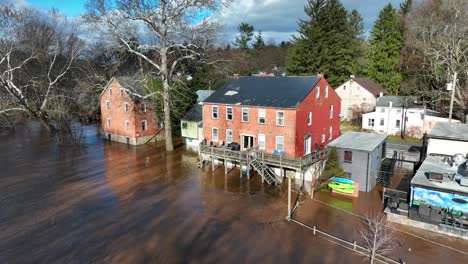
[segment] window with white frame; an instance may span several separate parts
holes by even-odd
[[[279,126],[284,126],[285,122],[284,121],[284,112],[282,111],[277,111],[276,114],[276,125]]]
[[[125,128],[128,132],[129,126],[129,122],[127,119],[125,122]]]
[[[365,97],[363,97],[362,101],[365,102],[366,102],[367,98]]]
[[[146,131],[147,129],[147,122],[148,121],[144,120],[142,122],[142,131]]]
[[[110,88],[109,91],[109,95],[112,95],[112,88]]]
[[[332,139],[332,134],[333,130],[331,125],[329,128],[329,139]]]
[[[325,134],[322,134],[321,139],[321,143],[324,143],[325,141],[325,137],[326,139]]]
[[[248,122],[249,120],[249,109],[247,108],[242,108],[242,122]]]
[[[320,97],[320,86],[318,86],[316,90],[316,99],[319,99]]]
[[[370,127],[374,127],[375,123],[375,119],[369,118],[368,121],[368,126]]]
[[[308,124],[309,126],[312,125],[312,112],[308,112]]]
[[[123,90],[124,89],[120,88],[120,96],[123,96]]]
[[[329,116],[331,120],[333,117],[333,107],[335,106],[331,105],[330,106],[330,111]]]
[[[328,98],[329,88],[327,85],[325,88],[325,98]]]
[[[232,120],[233,118],[233,108],[231,107],[227,107],[226,110],[226,120]]]
[[[258,112],[258,123],[261,124],[265,124],[266,122],[266,113],[265,109],[259,109]]]
[[[129,111],[129,107],[128,103],[125,103],[124,107],[125,105],[125,112],[128,112]]]
[[[381,118],[380,121],[380,126],[384,126],[385,122],[384,118]]]
[[[143,103],[141,107],[142,111],[142,112],[146,112],[146,103]]]
[[[233,140],[233,131],[231,129],[227,129],[226,132],[226,143],[231,143]]]
[[[282,136],[276,136],[276,149],[279,151],[284,151],[284,137]]]
[[[385,113],[385,108],[381,107],[383,108],[380,108],[380,112],[383,113]]]
[[[109,110],[110,110],[110,102],[108,101],[106,101],[106,109]]]
[[[401,124],[401,121],[400,120],[396,120],[396,125],[395,123],[396,128],[399,128]]]
[[[344,85],[343,88],[343,90],[346,90],[346,85]]]
[[[109,118],[107,118],[107,127],[110,127],[111,123],[111,119]]]
[[[213,127],[212,130],[212,141],[218,141],[218,128]]]
[[[402,111],[402,109],[397,109],[396,111],[397,113],[401,113]]]
[[[258,137],[258,143],[259,149],[260,149],[264,150],[266,145],[266,139],[265,134],[259,134]]]
[[[212,106],[212,118],[214,119],[218,119],[218,106]]]

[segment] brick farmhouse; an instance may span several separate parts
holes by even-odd
[[[323,148],[340,135],[340,120],[339,116],[341,105],[340,99],[334,90],[324,78],[311,76],[313,77],[239,77],[231,79],[221,88],[217,90],[203,102],[203,124],[205,140],[217,145],[233,142],[239,143],[242,149],[256,146],[267,153],[276,153],[291,157],[297,158]]]
[[[106,139],[133,145],[143,144],[149,141],[154,141],[163,137],[162,132],[163,129],[158,120],[157,116],[150,103],[145,102],[141,97],[142,91],[142,82],[128,77],[114,77],[109,82],[103,91],[100,97],[102,122],[102,128]]]

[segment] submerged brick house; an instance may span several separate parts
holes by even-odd
[[[284,155],[285,157],[298,158],[325,147],[329,143],[340,135],[340,120],[339,116],[341,107],[340,99],[334,90],[324,78],[310,76],[308,77],[242,77],[230,79],[222,88],[217,90],[203,102],[203,123],[204,135],[207,141],[219,145],[235,142],[241,144],[241,150],[257,146],[260,150],[270,154],[276,153]]]
[[[155,141],[164,138],[162,125],[158,120],[157,116],[150,103],[145,102],[138,94],[142,94],[142,83],[130,77],[114,77],[109,82],[103,91],[100,96],[101,107],[102,127],[105,138],[109,140],[116,141],[128,144],[135,145],[144,144],[150,141]]]

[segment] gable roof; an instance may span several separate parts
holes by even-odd
[[[214,91],[215,90],[199,90],[196,92],[198,99],[197,97],[197,101],[201,102],[203,101],[211,95]]]
[[[327,145],[333,147],[342,148],[354,150],[359,150],[368,152],[372,151],[378,147],[381,143],[387,139],[387,135],[370,133],[361,132],[349,131],[340,136]]]
[[[382,93],[385,94],[386,92],[380,85],[371,80],[367,78],[354,78],[352,80],[359,84],[362,87],[368,91],[375,96],[379,96],[381,92]]]
[[[240,77],[235,79],[231,79],[226,82],[223,87],[217,90],[203,102],[208,103],[215,103],[232,105],[255,106],[260,106],[280,108],[296,108],[314,88],[321,79],[315,76],[298,76],[296,77]]]
[[[422,106],[417,102],[417,98],[412,96],[383,96],[379,98],[378,99],[376,105],[376,106],[381,107],[389,107],[389,103],[392,102],[392,107],[401,107],[405,106],[407,108],[418,107]]]
[[[454,123],[438,122],[431,130],[428,134],[430,138],[435,138],[452,139],[457,140],[468,141],[468,124]]]
[[[181,119],[181,120],[188,121],[193,121],[197,122],[202,121],[203,117],[202,110],[202,105],[200,104],[194,104],[189,110]]]
[[[137,77],[127,76],[123,76],[119,77],[112,77],[111,79],[101,93],[100,98],[108,88],[109,86],[114,80],[118,82],[121,87],[121,88],[125,89],[130,98],[134,101],[138,101],[142,99],[141,95],[145,94],[144,93],[144,81],[146,80],[141,80]]]

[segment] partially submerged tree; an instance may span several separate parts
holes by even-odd
[[[331,177],[341,177],[344,175],[344,171],[339,165],[339,163],[337,151],[336,147],[333,147],[330,152],[330,154],[327,161],[326,162],[324,170],[320,177],[318,179],[318,184],[316,189],[320,189],[324,187],[327,184]]]
[[[104,27],[106,32],[120,44],[124,45],[128,51],[138,56],[152,67],[152,74],[161,79],[163,88],[161,93],[163,104],[166,150],[171,152],[174,148],[172,138],[170,98],[171,83],[177,74],[183,74],[182,64],[187,61],[192,61],[202,63],[207,61],[205,50],[211,46],[219,25],[203,16],[209,11],[216,11],[224,1],[220,0],[187,0],[183,1],[171,0],[89,0],[87,4],[88,13],[87,20],[91,23],[95,23],[97,27]],[[141,42],[137,47],[131,43],[135,38]],[[156,94],[148,94],[143,97],[150,97]]]
[[[2,105],[0,115],[8,115],[14,112],[20,112],[39,122],[46,128],[50,130],[67,129],[64,120],[70,120],[69,114],[74,103],[71,77],[67,78],[76,59],[80,54],[82,43],[73,32],[64,18],[54,11],[47,14],[38,14],[34,11],[25,9],[19,10],[6,7],[0,7],[0,93],[8,96]]]
[[[381,213],[377,213],[375,214],[367,214],[363,220],[362,226],[359,231],[362,237],[366,241],[365,247],[368,251],[368,256],[370,259],[370,263],[373,264],[375,260],[378,255],[383,255],[387,254],[391,252],[396,248],[396,244],[394,240],[393,230],[387,226],[386,214]]]

